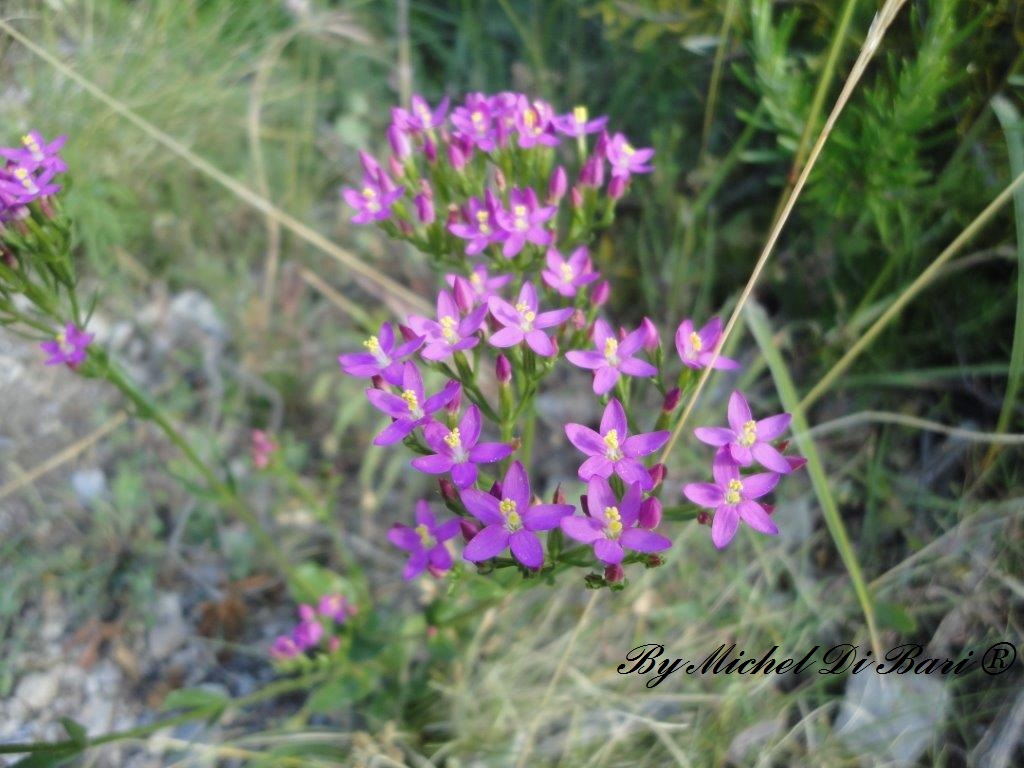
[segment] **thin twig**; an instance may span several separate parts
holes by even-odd
[[[890,424],[944,434],[954,438],[974,442],[1007,445],[1024,445],[1024,434],[1010,434],[978,431],[955,427],[913,416],[891,412],[869,410],[855,413],[816,425],[802,434],[813,436],[841,431],[852,427],[875,423]]]

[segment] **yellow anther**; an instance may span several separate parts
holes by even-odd
[[[740,444],[748,447],[754,444],[757,440],[756,431],[756,422],[753,420],[749,420],[743,424],[742,434],[739,439]]]
[[[474,272],[469,277],[470,284],[476,288],[482,287],[483,282],[482,277],[478,273]]]
[[[618,538],[623,529],[623,525],[621,521],[621,516],[617,507],[609,506],[604,509],[604,515],[606,523],[605,528],[608,536],[613,539]]]
[[[587,122],[588,118],[588,109],[584,106],[580,105],[573,108],[573,116],[576,123],[583,124]]]
[[[18,179],[24,181],[28,176],[28,171],[21,167],[19,167],[14,170],[13,175]]]
[[[703,343],[700,337],[696,332],[692,332],[689,338],[691,345],[696,352],[701,352],[703,349]]]
[[[471,119],[474,124],[479,124],[483,122],[484,116],[482,112],[478,111],[471,112]]]
[[[458,321],[454,318],[450,316],[445,316],[440,319],[439,323],[441,327],[443,337],[448,343],[453,344],[457,342],[459,338],[457,330]]]
[[[363,188],[361,193],[364,198],[368,200],[375,198],[377,195],[376,191],[371,187],[367,186]]]
[[[460,429],[456,427],[451,430],[444,438],[444,442],[452,449],[456,449],[461,447],[461,438]]]
[[[563,282],[570,284],[575,277],[575,272],[571,265],[567,263],[563,263],[560,268],[560,271]]]
[[[618,341],[612,337],[605,340],[604,351],[605,359],[610,361],[616,356],[618,348]]]
[[[518,513],[516,501],[506,498],[499,503],[499,511],[505,519],[505,528],[511,532],[519,531],[522,527],[522,516]]]
[[[523,313],[523,318],[526,323],[531,323],[535,321],[536,317],[536,313],[532,310],[528,310]]]
[[[604,436],[603,441],[606,448],[606,457],[612,460],[617,460],[622,458],[621,447],[617,430],[612,428]]]
[[[522,205],[514,205],[513,210],[514,215],[518,218],[522,218],[526,216],[528,212],[526,206]]]
[[[635,149],[627,142],[622,145],[622,151],[627,157],[631,156],[635,153]]]
[[[376,213],[380,211],[381,207],[379,203],[375,201],[367,202],[366,209],[372,213]]]
[[[530,306],[525,302],[520,302],[515,305],[515,310],[521,314],[527,313],[530,309]]]
[[[506,517],[511,514],[516,512],[517,508],[517,504],[513,499],[505,498],[499,503],[499,509],[502,515]]]
[[[420,410],[420,406],[417,393],[410,389],[405,389],[400,397],[406,403],[411,414],[418,414]]]
[[[363,342],[363,346],[372,354],[377,355],[381,350],[379,340],[377,336],[371,336]]]
[[[432,549],[437,543],[435,539],[431,534],[427,526],[421,524],[416,526],[415,530],[419,538],[422,545],[426,549]]]
[[[528,108],[524,113],[523,118],[525,125],[529,128],[533,128],[537,121],[537,116],[536,111],[532,108]]]
[[[743,487],[742,483],[739,479],[734,479],[729,481],[725,495],[725,499],[726,503],[731,505],[738,504],[742,499],[741,494]]]

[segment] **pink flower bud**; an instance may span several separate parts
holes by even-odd
[[[435,142],[428,136],[424,142],[423,148],[424,154],[428,161],[428,162],[433,163],[437,161],[437,148]]]
[[[711,521],[711,517],[710,514],[702,510],[697,516],[696,520],[699,525],[710,525]]]
[[[567,175],[564,167],[560,165],[556,167],[552,174],[549,182],[548,195],[548,204],[557,204],[565,196],[568,186]]]
[[[579,184],[584,187],[599,188],[603,185],[605,173],[604,160],[602,155],[594,154],[586,160],[581,170],[579,180]]]
[[[801,456],[788,456],[785,457],[791,468],[794,471],[801,469],[807,464],[807,459]]]
[[[337,652],[340,647],[340,638],[336,636],[329,638],[328,645],[328,650],[331,654]]]
[[[439,490],[442,497],[447,503],[456,503],[458,500],[458,494],[452,482],[448,478],[442,477],[438,479]]]
[[[556,488],[553,495],[552,502],[554,504],[566,504],[567,500],[565,494],[562,490],[561,483]]]
[[[679,388],[673,388],[667,392],[664,398],[662,406],[662,412],[666,414],[671,414],[678,406],[681,400],[681,392]]]
[[[772,504],[762,504],[761,506],[764,508],[768,515],[773,515],[776,510],[776,505]]]
[[[417,339],[420,337],[408,326],[402,323],[398,324],[398,328],[401,334],[405,341],[412,341]]]
[[[411,146],[407,134],[393,122],[387,131],[387,139],[393,154],[399,161],[405,161],[411,154]]]
[[[448,208],[447,217],[447,223],[448,227],[454,224],[460,223],[461,219],[461,215],[457,206],[453,203],[451,203]]]
[[[361,150],[358,153],[361,164],[366,174],[374,178],[379,178],[382,174],[382,170],[379,164],[373,156]]]
[[[603,157],[606,155],[608,146],[610,142],[607,132],[603,129],[596,140],[593,154]]]
[[[460,518],[459,521],[460,531],[464,541],[468,543],[470,541],[480,532],[481,526],[476,521],[466,518]]]
[[[401,163],[394,155],[388,157],[389,168],[392,174],[397,178],[401,179],[404,175],[404,168]]]
[[[450,415],[457,415],[461,407],[462,397],[463,391],[461,385],[456,389],[456,393],[455,395],[445,408]]]
[[[374,375],[371,379],[371,384],[372,388],[381,390],[388,391],[388,386],[381,375]]]
[[[397,222],[398,228],[401,233],[406,236],[411,236],[413,233],[413,229],[410,223],[403,219],[398,221]]]
[[[651,490],[657,489],[664,480],[667,474],[667,470],[665,464],[659,462],[650,468],[649,473],[653,483]]]
[[[570,197],[571,204],[574,209],[580,209],[583,205],[583,194],[578,186],[574,185],[571,190]]]
[[[469,313],[474,307],[476,300],[476,295],[471,285],[467,279],[461,276],[455,276],[453,283],[453,293],[456,304],[463,313]]]
[[[600,307],[607,303],[610,297],[610,286],[609,282],[605,280],[598,283],[593,292],[591,300],[594,305]]]
[[[512,370],[510,362],[504,354],[498,354],[495,365],[495,372],[498,382],[503,385],[508,385],[512,379]]]
[[[571,320],[573,327],[577,330],[581,330],[586,327],[587,321],[586,315],[582,309],[576,309],[573,314]]]
[[[436,637],[439,631],[437,626],[431,625],[426,628],[426,635],[428,639],[432,639]]]
[[[558,336],[552,336],[551,339],[552,346],[553,348],[552,357],[558,357],[560,349],[560,344]]]
[[[605,580],[609,583],[616,583],[622,581],[625,576],[623,567],[619,564],[612,565],[607,565],[604,574]]]
[[[494,170],[495,185],[498,191],[502,193],[507,189],[507,182],[504,174],[499,168]]]
[[[461,170],[467,165],[467,158],[463,151],[458,144],[453,143],[448,145],[448,158],[451,165],[457,170]]]
[[[660,345],[660,339],[658,331],[653,322],[648,318],[644,316],[641,326],[644,332],[644,347],[645,351],[652,353],[657,350]]]
[[[589,509],[588,498],[587,494],[583,494],[580,498],[581,509],[585,515],[590,515]]]
[[[629,178],[624,176],[613,176],[608,187],[607,194],[611,200],[618,200],[622,198],[628,186]]]
[[[422,224],[432,224],[435,220],[436,216],[432,198],[422,193],[415,196],[414,203],[418,219]]]
[[[638,523],[640,527],[648,529],[654,529],[660,524],[662,516],[662,505],[659,499],[655,497],[649,497],[643,501],[638,513]]]

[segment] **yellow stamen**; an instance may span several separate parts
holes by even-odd
[[[741,494],[743,487],[742,483],[739,479],[734,479],[729,481],[725,495],[725,501],[727,504],[734,505],[739,503],[742,499]]]
[[[363,346],[372,354],[377,355],[381,350],[379,340],[377,336],[371,336],[363,342]]]
[[[456,319],[450,316],[443,316],[439,321],[442,331],[442,335],[448,344],[455,344],[459,339],[457,328],[458,323]]]
[[[604,445],[606,446],[606,457],[612,461],[616,461],[622,458],[621,447],[618,434],[616,429],[610,429],[603,438]]]
[[[375,198],[377,195],[376,191],[371,187],[367,186],[363,188],[361,193],[364,198],[368,200]]]
[[[461,438],[460,429],[456,427],[451,430],[444,438],[444,442],[452,449],[456,449],[461,447]]]
[[[416,392],[410,389],[405,389],[400,397],[407,404],[410,414],[417,415],[420,411],[420,406]]]
[[[604,509],[604,515],[606,522],[606,531],[609,538],[613,539],[617,539],[623,530],[623,526],[620,513],[617,507],[611,506]]]
[[[484,118],[483,113],[479,111],[475,111],[471,113],[471,119],[473,123],[478,125],[483,122]]]
[[[622,145],[622,151],[627,157],[631,156],[635,153],[635,149],[627,142]]]
[[[753,445],[756,441],[756,422],[753,420],[748,420],[743,426],[743,433],[739,439],[740,444],[747,447]]]
[[[571,265],[567,263],[563,263],[560,268],[560,271],[563,282],[570,284],[575,277],[575,272]]]
[[[692,332],[689,339],[694,351],[699,352],[703,351],[703,343],[700,337],[696,332]]]
[[[481,277],[477,272],[473,272],[469,278],[471,285],[476,288],[480,288],[484,282]]]
[[[588,118],[588,109],[584,106],[580,105],[575,107],[573,110],[573,116],[576,123],[583,124],[587,122]]]
[[[436,546],[437,542],[431,534],[427,526],[421,524],[421,525],[416,526],[415,530],[419,537],[422,545],[425,549],[431,549]]]
[[[515,501],[505,498],[499,503],[499,511],[505,519],[505,528],[511,532],[519,531],[522,527],[522,519],[517,510],[517,505]]]
[[[615,338],[609,338],[605,340],[604,351],[605,360],[611,361],[617,356],[618,342]]]
[[[537,121],[537,115],[535,109],[529,108],[524,112],[523,119],[525,124],[527,128],[533,128]]]

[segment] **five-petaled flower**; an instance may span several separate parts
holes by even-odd
[[[447,571],[452,567],[452,556],[444,543],[457,535],[460,531],[459,518],[454,518],[439,524],[427,501],[419,500],[415,508],[415,527],[398,524],[392,526],[387,535],[390,542],[397,547],[409,553],[409,558],[403,572],[403,579],[412,580],[429,567],[432,573],[438,575]]]
[[[648,529],[638,527],[639,512],[642,504],[642,491],[638,483],[630,484],[619,501],[605,478],[595,476],[588,483],[586,505],[588,515],[566,517],[561,520],[560,525],[565,534],[574,540],[593,545],[594,553],[598,560],[609,565],[619,564],[623,560],[625,548],[645,553],[655,553],[669,548],[672,544],[669,539]]]
[[[454,109],[451,116],[451,121],[460,135],[471,141],[473,145],[484,152],[491,152],[497,148],[498,142],[491,114],[491,106],[487,97],[479,93],[468,94],[464,105]]]
[[[607,116],[603,116],[590,120],[587,108],[581,105],[574,108],[570,113],[554,117],[552,121],[555,128],[566,136],[581,137],[586,134],[595,133],[603,129],[608,120]]]
[[[58,172],[55,168],[44,166],[32,169],[16,164],[0,170],[0,193],[10,206],[25,206],[41,198],[53,196],[61,189],[60,185],[54,184],[52,180]]]
[[[620,340],[604,320],[598,319],[594,326],[595,350],[574,350],[566,353],[567,359],[576,366],[594,371],[593,390],[595,394],[602,395],[610,391],[617,383],[621,374],[638,377],[649,377],[657,374],[657,368],[648,362],[634,356],[644,345],[646,334],[643,326]]]
[[[443,290],[438,293],[436,305],[437,321],[420,316],[410,316],[406,322],[415,334],[424,337],[425,344],[420,356],[427,360],[436,361],[445,360],[457,352],[469,349],[477,345],[479,341],[476,335],[487,314],[487,309],[484,305],[473,309],[467,316],[463,317],[453,297],[448,291]]]
[[[94,336],[72,323],[68,323],[63,331],[53,340],[42,342],[39,347],[50,356],[45,362],[46,365],[57,365],[64,364],[73,369],[78,367],[87,358],[87,349],[93,340]]]
[[[424,429],[424,440],[435,454],[417,457],[410,464],[419,471],[429,474],[442,474],[450,471],[456,488],[466,488],[477,482],[477,465],[491,463],[502,460],[511,454],[513,447],[504,443],[491,442],[479,443],[482,425],[480,409],[475,405],[470,405],[458,425],[451,429],[436,421],[426,425]]]
[[[526,282],[521,287],[517,302],[514,306],[497,296],[489,297],[488,304],[492,316],[505,327],[491,334],[489,341],[491,345],[501,348],[511,347],[525,342],[536,354],[546,357],[554,355],[555,347],[549,336],[542,329],[559,325],[569,319],[573,313],[573,308],[568,308],[539,312],[538,302],[536,290],[532,283]]]
[[[714,483],[691,483],[683,486],[683,493],[691,501],[700,506],[713,509],[712,538],[714,545],[721,550],[733,539],[741,520],[756,531],[770,535],[779,534],[778,529],[765,508],[754,500],[767,494],[777,485],[780,475],[772,472],[741,476],[738,467],[727,450],[723,449],[717,453],[712,466]]]
[[[553,110],[549,104],[540,100],[531,101],[525,96],[521,96],[518,102],[515,117],[515,123],[518,133],[518,143],[521,148],[528,149],[537,145],[550,146],[557,146],[559,142],[558,137],[551,133]]]
[[[318,612],[320,616],[327,618],[338,624],[343,624],[352,616],[356,613],[355,607],[341,594],[334,593],[323,595],[320,599],[318,605]]]
[[[492,243],[501,242],[505,237],[505,233],[497,224],[497,215],[500,205],[492,192],[487,190],[484,201],[472,196],[464,207],[463,216],[465,221],[451,223],[448,228],[451,233],[461,239],[467,240],[466,255],[472,256],[480,253]]]
[[[368,174],[364,175],[363,184],[359,190],[347,187],[342,189],[341,193],[345,201],[357,211],[350,221],[360,224],[383,220],[390,218],[392,205],[404,194],[404,187],[395,187],[387,190],[380,180],[384,176],[381,171],[376,179]]]
[[[390,384],[398,386],[402,383],[402,359],[416,351],[423,343],[424,339],[420,337],[395,345],[396,338],[391,323],[383,322],[377,335],[372,335],[362,343],[367,352],[359,353],[343,354],[338,357],[339,365],[346,374],[356,377],[367,378],[379,375]]]
[[[564,297],[575,297],[581,287],[597,280],[600,276],[598,272],[594,271],[587,247],[581,246],[573,251],[569,258],[565,259],[559,251],[554,248],[549,248],[546,257],[547,269],[542,271],[541,275],[545,283]]]
[[[449,381],[441,391],[429,397],[425,397],[422,376],[414,363],[408,361],[404,364],[400,394],[373,388],[366,390],[366,395],[372,405],[392,417],[395,420],[374,439],[374,445],[389,445],[406,437],[415,429],[431,421],[432,414],[449,404],[460,393],[460,384],[456,381]]]
[[[467,277],[449,273],[444,278],[451,289],[458,290],[457,285],[462,281],[467,294],[473,296],[473,304],[486,304],[491,295],[497,295],[500,290],[512,280],[512,274],[499,275],[491,277],[487,268],[484,264],[476,264]]]
[[[789,426],[791,415],[785,412],[759,420],[754,420],[748,403],[740,391],[734,391],[730,397],[727,414],[730,427],[702,427],[694,430],[695,436],[704,443],[727,450],[733,461],[743,467],[749,466],[755,460],[772,472],[787,474],[792,471],[791,463],[769,442],[780,436]]]
[[[323,626],[318,619],[315,611],[311,605],[301,604],[299,608],[300,621],[292,633],[292,639],[299,650],[304,651],[314,647],[320,642],[324,632]]]
[[[429,132],[442,125],[447,114],[449,102],[447,96],[439,103],[437,107],[432,109],[426,100],[420,94],[412,94],[409,111],[398,107],[392,108],[393,124],[400,129],[412,134],[420,134]]]
[[[639,459],[656,451],[663,446],[670,436],[668,430],[630,436],[625,412],[620,402],[613,397],[605,408],[598,432],[580,424],[570,423],[565,425],[565,433],[572,444],[589,457],[578,469],[580,480],[587,481],[594,477],[608,478],[614,473],[628,484],[637,483],[643,491],[649,490],[654,486],[650,474]]]
[[[715,350],[720,342],[722,331],[722,323],[720,318],[714,317],[699,330],[695,330],[692,320],[686,319],[681,322],[675,334],[675,343],[677,351],[684,365],[692,369],[702,369],[707,367],[711,362]],[[737,361],[719,355],[712,368],[722,370],[734,370],[741,367]]]
[[[520,189],[510,190],[508,210],[499,210],[496,214],[498,223],[505,234],[502,252],[507,258],[512,258],[520,252],[527,242],[542,246],[550,244],[553,239],[553,233],[543,225],[558,211],[556,206],[539,206],[535,193],[532,188]]]
[[[636,149],[632,146],[623,134],[618,133],[608,142],[605,155],[611,167],[613,177],[627,178],[633,174],[648,173],[654,169],[646,163],[654,156],[654,150],[650,148]]]
[[[500,486],[500,495],[496,497],[488,493],[472,488],[462,491],[461,498],[466,507],[484,526],[467,544],[463,553],[466,560],[477,562],[488,560],[510,547],[513,556],[523,565],[532,569],[541,568],[544,558],[543,547],[535,532],[555,529],[562,518],[573,513],[574,507],[568,504],[533,504],[528,477],[522,464],[517,461],[510,466]]]
[[[44,168],[59,173],[67,170],[67,166],[58,153],[67,141],[67,136],[61,135],[50,142],[46,141],[38,131],[32,130],[21,137],[21,147],[17,148],[0,147],[0,155],[15,164],[31,172],[39,168]]]

